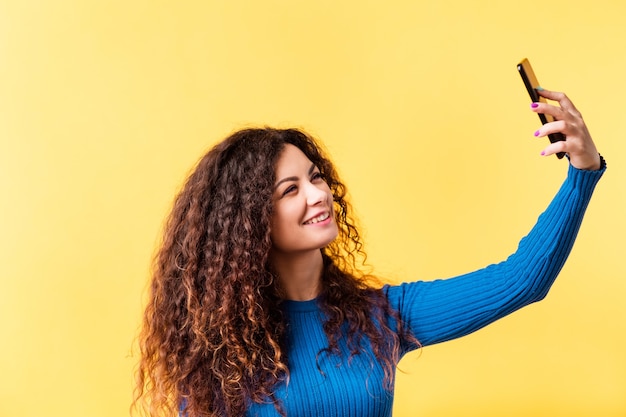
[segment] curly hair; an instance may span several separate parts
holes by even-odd
[[[279,284],[268,259],[272,245],[270,230],[276,163],[286,144],[295,145],[316,165],[332,191],[339,234],[337,238],[323,249],[324,271],[319,302],[327,318],[323,326],[330,344],[322,353],[339,354],[338,340],[346,336],[351,355],[359,354],[366,339],[384,368],[386,388],[391,390],[402,338],[411,339],[390,307],[377,281],[370,275],[360,272],[365,258],[360,237],[346,197],[346,190],[331,162],[313,138],[297,129],[258,128],[239,130],[214,147],[201,159],[176,198],[165,226],[162,241],[154,261],[149,298],[145,311],[139,341],[141,353],[133,405],[153,416],[169,416],[181,411],[188,417],[242,416],[250,402],[273,401],[278,411],[284,415],[280,402],[273,395],[275,385],[287,379],[289,374],[287,353],[284,344],[286,325],[280,306],[281,301]]]

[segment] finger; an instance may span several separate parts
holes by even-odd
[[[554,133],[558,133],[559,132],[565,134],[566,128],[567,126],[565,121],[561,120],[558,120],[553,122],[547,123],[541,126],[538,130],[534,132],[534,137],[544,137]]]
[[[565,93],[561,92],[557,92],[541,88],[537,90],[538,94],[543,97],[557,102],[559,103],[560,107],[566,110],[573,110],[577,111],[577,110],[573,103]]]
[[[557,141],[559,142],[552,143],[545,148],[544,149],[541,153],[542,156],[548,156],[562,152],[567,153],[567,142],[565,141]]]
[[[552,116],[553,119],[557,120],[561,120],[565,119],[566,115],[566,111],[561,107],[542,102],[536,102],[531,104],[531,110],[536,113],[539,113],[547,115]],[[547,119],[551,122],[550,118]]]

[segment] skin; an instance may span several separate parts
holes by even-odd
[[[333,211],[333,197],[330,189],[322,177],[317,167],[294,145],[286,145],[276,165],[276,182],[273,199],[274,206],[271,229],[271,236],[273,247],[270,256],[270,260],[281,282],[281,286],[287,299],[301,301],[315,299],[319,294],[323,263],[321,249],[337,238],[338,230]]]
[[[602,166],[599,154],[580,113],[571,101],[564,93],[545,90],[538,91],[541,96],[558,103],[559,106],[543,103],[532,103],[531,110],[535,112],[552,115],[556,121],[544,125],[535,133],[535,137],[544,137],[552,133],[560,132],[565,135],[566,140],[551,144],[545,148],[541,155],[547,156],[562,152],[568,153],[570,164],[576,168],[584,170],[597,170]]]

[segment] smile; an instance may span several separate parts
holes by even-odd
[[[309,220],[304,223],[305,225],[314,224],[321,222],[329,218],[330,217],[330,213],[329,212],[325,212]]]

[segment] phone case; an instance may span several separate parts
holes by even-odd
[[[541,102],[546,103],[546,100],[538,94],[537,89],[540,86],[528,59],[524,58],[517,66],[518,71],[523,81],[529,95],[533,102]],[[565,136],[559,132],[547,135],[551,143],[565,140]],[[541,123],[544,124],[554,121],[553,117],[549,115],[538,113]],[[564,157],[565,153],[560,152],[556,154],[559,159]]]

